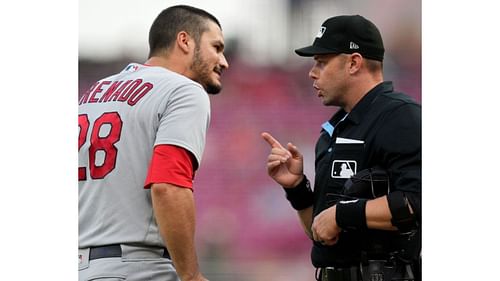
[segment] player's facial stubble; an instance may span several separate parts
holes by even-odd
[[[198,76],[196,80],[198,82],[204,87],[208,94],[216,94],[220,92],[222,88],[221,83],[217,83],[212,77],[214,70],[221,74],[223,69],[218,65],[212,66],[208,60],[203,58],[201,53],[201,49],[199,45],[196,45],[194,54],[193,61],[191,68]]]

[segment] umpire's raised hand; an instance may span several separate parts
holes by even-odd
[[[303,173],[303,157],[297,148],[292,143],[288,143],[286,149],[272,136],[268,132],[263,132],[261,135],[266,142],[271,146],[271,151],[268,157],[267,166],[268,174],[279,184],[285,188],[292,188],[298,185],[302,180],[304,176]]]

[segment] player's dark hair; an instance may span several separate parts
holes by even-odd
[[[201,9],[186,5],[176,5],[163,10],[154,21],[149,32],[149,48],[150,46],[149,58],[157,54],[162,51],[169,49],[175,41],[178,33],[184,31],[194,38],[196,44],[199,44],[201,36],[204,32],[208,30],[207,20],[211,20],[221,28],[220,24],[216,17],[209,13]]]

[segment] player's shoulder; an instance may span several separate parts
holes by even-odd
[[[149,80],[157,86],[162,87],[174,92],[190,92],[201,93],[206,94],[202,86],[198,83],[192,80],[185,76],[165,68],[157,66],[140,65],[140,69],[138,74],[148,80]]]

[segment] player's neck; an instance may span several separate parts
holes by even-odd
[[[152,66],[156,66],[165,68],[169,70],[180,74],[186,76],[187,66],[172,58],[172,56],[169,58],[157,56],[152,56],[154,57],[149,58],[144,64]]]

